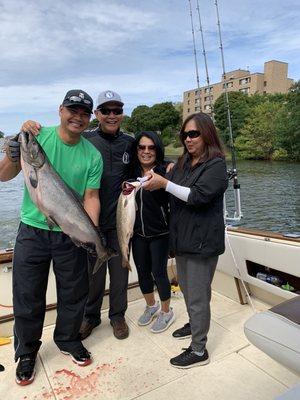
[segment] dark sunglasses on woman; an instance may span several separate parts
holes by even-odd
[[[155,145],[147,145],[149,146],[145,145],[140,145],[139,143],[138,148],[138,150],[142,150],[142,151],[146,149],[146,147],[149,151],[153,151],[157,148],[156,147]]]
[[[181,138],[182,136],[183,140],[186,140],[188,136],[191,140],[192,139],[199,137],[201,134],[201,132],[197,130],[191,130],[189,131],[183,131],[181,134]]]
[[[104,108],[100,108],[97,110],[101,112],[101,114],[105,115],[109,115],[111,113],[114,115],[119,115],[123,114],[123,109],[121,108],[108,108],[102,107]]]

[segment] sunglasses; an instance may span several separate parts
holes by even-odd
[[[70,100],[68,101],[79,103],[77,102],[81,103],[81,102],[88,105],[90,105],[93,103],[90,100],[82,98],[78,96],[72,96],[64,100]]]
[[[101,112],[101,114],[106,115],[110,115],[111,112],[114,115],[119,115],[123,114],[123,109],[121,108],[100,108],[97,110]]]
[[[154,145],[145,146],[147,145],[140,145],[140,144],[136,147],[138,147],[138,150],[144,151],[142,150],[149,149],[147,150],[152,151],[156,150],[156,146]]]
[[[201,134],[201,132],[196,130],[191,130],[189,131],[183,131],[181,134],[182,139],[185,140],[186,140],[188,136],[191,140],[192,139],[199,137]]]

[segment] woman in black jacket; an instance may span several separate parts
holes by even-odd
[[[140,288],[144,296],[146,303],[146,307],[143,313],[138,320],[138,325],[143,326],[150,324],[157,315],[157,317],[150,330],[154,333],[158,333],[167,329],[175,320],[174,312],[170,306],[170,297],[171,293],[167,270],[169,235],[169,197],[165,190],[144,191],[142,187],[137,193],[136,198],[137,208],[133,239],[132,240],[132,252],[138,274]],[[134,160],[132,177],[141,177],[151,170],[163,177],[166,173],[166,163],[164,160],[164,148],[160,138],[155,132],[148,131],[139,133],[136,138],[133,149]],[[154,293],[154,283],[156,284],[161,304],[155,300]]]
[[[223,150],[214,125],[210,117],[203,113],[196,113],[189,116],[184,122],[180,133],[180,137],[184,147],[184,152],[169,175],[169,180],[153,172],[149,172],[150,179],[145,185],[145,189],[154,190],[163,188],[172,195],[170,199],[170,249],[175,255],[179,284],[183,293],[189,317],[189,322],[173,333],[173,337],[181,339],[192,335],[191,345],[184,352],[170,360],[172,366],[180,368],[189,368],[194,366],[208,364],[209,356],[206,349],[207,335],[209,330],[210,320],[211,283],[214,275],[219,255],[225,251],[224,238],[223,196],[228,184],[226,167]]]

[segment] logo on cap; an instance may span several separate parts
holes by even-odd
[[[84,99],[84,94],[80,92],[78,96],[83,99]]]
[[[110,91],[108,91],[105,93],[105,97],[110,99],[114,97],[114,94]]]

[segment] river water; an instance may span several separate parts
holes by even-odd
[[[244,216],[240,225],[246,227],[284,233],[288,232],[293,233],[300,231],[300,164],[280,162],[246,161],[238,162],[239,181],[241,188],[242,211]],[[13,246],[19,222],[19,211],[22,200],[23,184],[23,178],[21,173],[16,178],[8,182],[0,182],[0,249]],[[226,197],[227,205],[230,216],[233,214],[233,192],[231,184]],[[0,159],[4,156],[0,153]]]

